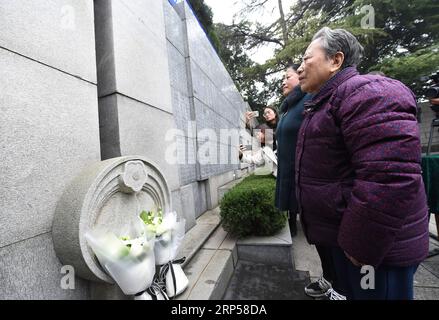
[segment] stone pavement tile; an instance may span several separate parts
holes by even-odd
[[[427,269],[421,264],[418,269],[415,275],[414,282],[414,286],[421,287],[426,286],[439,288],[439,278]]]
[[[201,224],[197,224],[185,235],[178,257],[186,257],[187,262],[183,263],[183,267],[188,263],[190,259],[194,256],[203,244],[209,237],[215,229],[216,225],[205,224],[205,225]]]
[[[435,239],[430,236],[429,247],[430,250],[437,248],[439,248],[439,241]]]
[[[439,300],[439,288],[433,288],[419,287],[415,287],[414,290],[414,299],[417,300]]]
[[[215,249],[215,250],[219,248],[223,242],[225,238],[226,238],[228,233],[221,227],[223,226],[219,226],[209,239],[203,246],[204,249]]]
[[[208,299],[217,300],[221,298],[225,291],[234,270],[231,251],[226,250],[217,250],[207,266],[203,271],[189,296],[188,300],[204,300]]]
[[[301,227],[300,222],[297,223],[298,228],[297,235],[292,238],[293,246],[293,257],[296,270],[307,271],[309,272],[311,279],[315,280],[321,276],[322,272],[320,259],[316,250],[314,246],[308,244]]]
[[[277,246],[282,245],[289,246],[292,242],[288,224],[286,224],[285,227],[276,234],[272,236],[262,237],[264,236],[252,236],[237,240],[239,245],[265,245],[269,246],[270,245]]]
[[[437,231],[435,217],[436,216],[432,215],[430,216],[429,229],[430,233],[431,233],[437,236]]]
[[[226,300],[259,300],[263,299],[268,300],[311,300],[304,293],[303,288],[309,281],[305,274],[295,272],[292,268],[256,263],[240,260],[223,299]]]
[[[229,233],[228,233],[226,237],[220,246],[220,248],[218,249],[225,250],[232,250],[235,248],[237,240],[237,238],[233,236]]]
[[[435,256],[426,260],[422,263],[422,266],[433,274],[437,277],[439,278],[439,255]]]
[[[220,222],[220,211],[219,207],[217,207],[205,213],[197,219],[197,225],[202,224],[207,224],[218,225]]]
[[[177,300],[187,300],[202,273],[211,260],[214,255],[216,251],[212,250],[201,249],[197,253],[189,263],[184,267],[184,271],[189,280],[189,284],[187,289],[183,293],[177,297]]]
[[[229,232],[226,237],[221,244],[219,248],[221,250],[228,250],[232,252],[232,256],[234,265],[235,267],[238,261],[238,256],[236,243],[237,241],[236,237],[232,236]]]

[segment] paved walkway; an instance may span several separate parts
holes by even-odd
[[[414,292],[415,300],[439,300],[439,255],[437,255],[426,259],[421,265],[420,265],[416,274],[414,284],[415,288]],[[293,240],[294,256],[295,266],[298,271],[308,271],[310,275],[311,280],[317,279],[322,273],[319,257],[315,248],[307,243],[300,225],[298,222],[298,234]],[[430,236],[430,249],[431,253],[435,249],[439,250],[439,241]],[[431,234],[436,235],[437,231],[434,217],[432,216],[429,227]]]
[[[304,294],[303,288],[309,281],[309,277],[307,272],[298,272],[290,267],[281,267],[272,265],[239,260],[237,267],[226,292],[223,299],[226,300],[312,300]]]
[[[270,300],[307,300],[312,299],[305,295],[303,289],[312,280],[316,280],[322,273],[320,262],[317,252],[314,246],[308,244],[301,228],[300,223],[298,223],[298,234],[293,239],[293,257],[295,268],[287,267],[282,267],[239,260],[233,276],[223,298],[225,300],[259,300],[263,299]],[[416,274],[414,283],[415,287],[415,300],[439,300],[439,254],[428,258],[420,265]],[[439,241],[430,236],[430,251],[437,249],[439,252]],[[431,234],[436,235],[436,227],[434,219],[430,223],[430,230]]]

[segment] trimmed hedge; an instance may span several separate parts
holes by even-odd
[[[271,175],[251,175],[235,186],[228,192],[224,196],[220,204],[222,223],[223,228],[230,233],[239,237],[243,237],[252,235],[263,236],[269,236],[274,234],[280,230],[285,226],[287,219],[286,213],[279,211],[274,205],[276,179]]]

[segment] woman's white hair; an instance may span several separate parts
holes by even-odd
[[[322,47],[325,51],[328,57],[332,57],[338,52],[342,52],[344,55],[344,61],[341,68],[345,68],[351,66],[357,66],[361,61],[364,51],[364,49],[357,39],[349,32],[343,29],[331,29],[327,27],[324,27],[317,32],[314,36],[312,40],[320,39]]]

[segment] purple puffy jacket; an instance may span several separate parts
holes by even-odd
[[[354,67],[348,67],[329,80],[314,98],[305,105],[305,118],[300,129],[296,150],[296,193],[305,235],[311,244],[338,246],[362,263],[377,266],[381,264],[397,266],[409,266],[421,262],[428,253],[429,236],[428,229],[428,211],[421,171],[421,154],[420,135],[416,117],[417,107],[413,93],[399,81],[380,76],[360,75]]]

